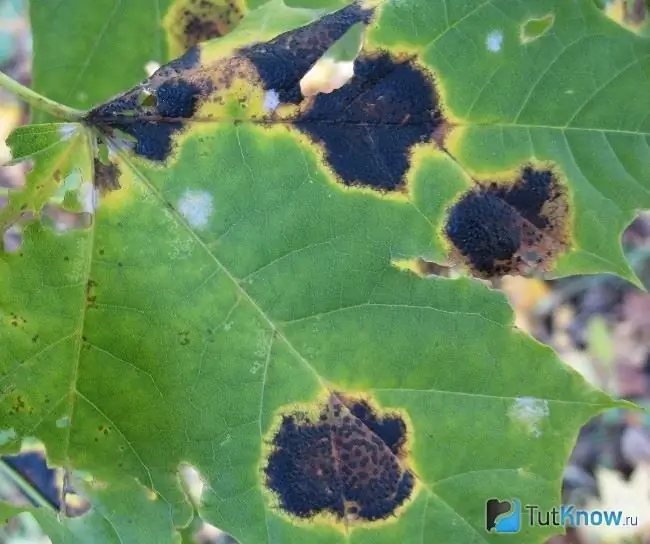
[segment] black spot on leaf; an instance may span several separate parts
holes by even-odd
[[[182,120],[190,118],[195,112],[198,104],[199,97],[207,91],[208,82],[194,83],[182,78],[177,78],[168,81],[164,81],[155,89],[148,91],[153,100],[152,106],[143,106],[141,101],[142,87],[138,87],[113,100],[90,111],[84,119],[87,123],[97,128],[107,136],[114,137],[114,132],[118,130],[132,138],[134,152],[150,160],[164,161],[172,151],[172,136],[185,128]]]
[[[525,166],[514,183],[484,183],[468,192],[450,209],[445,228],[445,232],[456,251],[477,276],[486,278],[511,274],[523,274],[531,268],[548,269],[559,252],[568,248],[568,236],[566,230],[568,219],[568,203],[565,189],[559,182],[555,173],[549,169],[536,169],[531,166]]]
[[[185,81],[181,80],[176,81],[172,80],[159,86],[155,94],[157,109],[157,114],[164,118],[188,118],[192,116],[195,110],[200,91],[198,86],[190,84]]]
[[[200,62],[200,49],[197,45],[187,50],[184,54],[179,57],[160,67],[151,77],[155,76],[158,78],[166,78],[174,76],[198,67]]]
[[[355,74],[350,82],[332,93],[317,95],[310,107],[303,112],[295,123],[298,129],[307,134],[315,141],[323,145],[328,162],[344,184],[369,186],[375,189],[393,191],[404,186],[406,174],[409,168],[411,148],[417,144],[433,141],[435,132],[444,122],[437,93],[432,78],[410,60],[396,60],[387,53],[382,53],[377,56],[361,56],[355,62]]]
[[[356,521],[373,521],[391,516],[412,495],[415,485],[415,475],[405,465],[406,423],[395,415],[381,416],[374,412],[368,402],[350,399],[334,393],[315,422],[296,412],[283,416],[280,426],[272,441],[272,448],[265,470],[267,486],[277,495],[281,508],[291,515],[301,518],[310,518],[320,514],[329,514],[348,523]]]

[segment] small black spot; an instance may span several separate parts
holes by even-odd
[[[387,52],[375,56],[361,56],[355,62],[355,75],[350,82],[332,93],[316,95],[312,105],[295,122],[296,127],[324,146],[327,161],[344,184],[366,186],[383,191],[394,191],[404,186],[406,174],[410,166],[410,153],[414,145],[433,141],[436,131],[444,122],[438,96],[431,77],[409,60],[396,61]]]
[[[271,41],[243,48],[238,52],[254,64],[266,90],[274,89],[277,93],[281,102],[298,104],[303,98],[299,87],[300,80],[334,43],[344,36],[346,32],[356,24],[369,22],[373,13],[373,9],[363,8],[357,1],[312,23],[280,35]]]
[[[513,183],[483,183],[468,192],[450,209],[444,231],[455,248],[477,276],[486,278],[511,274],[522,274],[531,266],[548,268],[558,253],[568,247],[566,228],[568,216],[568,204],[565,191],[551,169],[536,169],[527,164]]]
[[[280,427],[272,442],[273,448],[265,468],[267,486],[278,495],[280,506],[290,514],[303,518],[309,518],[326,511],[341,520],[358,519],[364,521],[371,521],[390,516],[410,497],[415,485],[414,474],[397,460],[404,455],[403,449],[406,439],[406,423],[395,415],[382,417],[374,412],[366,401],[350,401],[334,392],[317,421],[309,423],[295,413],[283,415]],[[395,451],[377,435],[371,426],[390,439]],[[363,419],[348,413],[348,402]]]

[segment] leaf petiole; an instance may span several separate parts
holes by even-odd
[[[0,71],[0,87],[5,88],[33,107],[59,118],[70,121],[77,121],[81,119],[86,112],[68,107],[45,97],[23,85],[17,81]]]

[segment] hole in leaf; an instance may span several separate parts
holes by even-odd
[[[17,225],[13,225],[6,229],[3,233],[2,243],[3,245],[3,250],[7,253],[14,253],[18,252],[22,245],[23,240],[21,230]],[[4,207],[3,206],[2,200],[0,198],[0,208]]]
[[[385,519],[394,515],[412,496],[416,484],[415,475],[406,465],[406,445],[409,434],[405,421],[400,415],[393,413],[380,414],[366,399],[353,398],[339,393],[331,393],[326,404],[313,414],[297,411],[283,414],[271,442],[272,448],[264,468],[268,488],[273,491],[282,510],[295,517],[309,519],[322,514],[333,517],[347,525]]]
[[[433,276],[453,278],[463,275],[459,267],[448,266],[423,259],[424,258],[415,258],[417,259],[395,260],[391,261],[394,266],[401,270],[407,270],[423,277]]]
[[[138,105],[143,108],[154,108],[156,105],[156,98],[154,94],[145,89],[143,89],[140,93],[138,97]]]
[[[354,61],[360,53],[364,37],[365,25],[357,24],[347,31],[303,77],[300,82],[301,93],[305,98],[320,93],[329,93],[340,88],[351,80],[354,74]]]
[[[522,275],[537,270],[548,270],[559,253],[568,249],[569,241],[567,229],[569,210],[566,191],[555,172],[547,168],[537,169],[532,166],[525,166],[513,183],[484,182],[468,192],[450,209],[445,227],[445,233],[453,246],[452,259],[464,262],[476,276],[487,279],[507,275]]]
[[[81,516],[90,510],[90,503],[75,490],[79,483],[71,473],[59,467],[52,466],[48,463],[44,447],[40,444],[26,439],[19,454],[5,456],[1,459],[10,472],[9,482],[19,480],[30,487],[46,502],[61,515],[72,517]],[[38,502],[31,496],[17,488],[11,496],[17,498],[11,501],[20,504],[30,504],[35,507],[39,506]]]
[[[69,211],[59,206],[48,204],[43,209],[41,215],[41,223],[46,226],[53,228],[55,232],[62,234],[72,229],[84,229],[92,226],[92,214],[85,212],[78,213]]]
[[[520,34],[522,43],[528,43],[539,38],[547,32],[554,25],[554,16],[552,13],[541,18],[536,18],[530,19],[523,23],[521,27],[521,34]]]

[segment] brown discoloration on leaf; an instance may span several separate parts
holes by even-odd
[[[284,414],[272,442],[273,447],[264,470],[267,485],[277,496],[280,507],[287,513],[298,518],[310,519],[320,514],[328,514],[348,526],[355,523],[369,522],[389,518],[412,497],[415,485],[415,474],[405,464],[408,434],[405,420],[396,414],[379,415],[367,401],[333,392],[314,421],[299,412]]]
[[[119,168],[116,163],[112,162],[107,164],[96,158],[94,160],[93,173],[93,184],[100,192],[104,193],[115,190],[120,188],[119,178],[120,172]]]
[[[484,278],[526,274],[532,270],[545,271],[551,269],[558,255],[570,246],[569,219],[569,203],[566,189],[553,169],[525,166],[513,183],[483,182],[477,187],[469,191],[450,209],[444,232],[453,246],[452,255],[466,264],[477,277]]]
[[[163,25],[168,35],[170,54],[174,56],[184,53],[196,45],[207,40],[223,36],[232,31],[242,18],[247,10],[244,2],[240,0],[175,0],[164,19]]]

